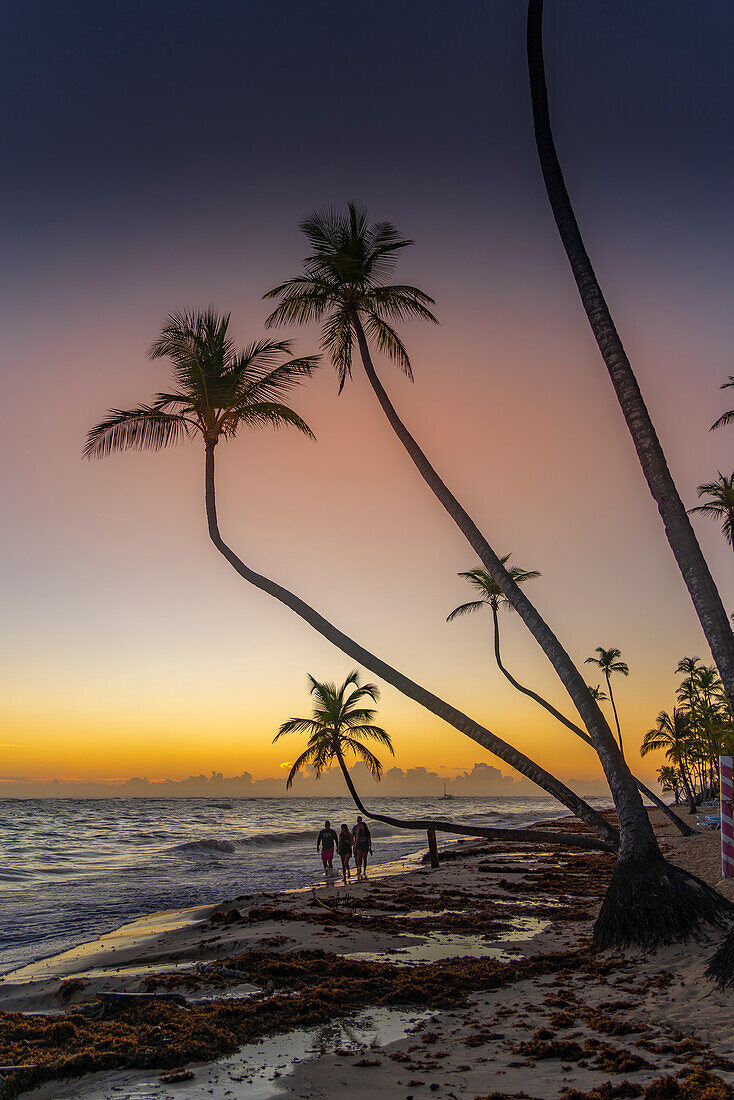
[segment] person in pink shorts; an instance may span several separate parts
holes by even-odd
[[[338,840],[336,832],[331,828],[329,819],[324,822],[324,828],[320,832],[317,839],[317,853],[320,849],[324,868],[324,873],[327,874],[333,870],[333,862],[334,850]]]

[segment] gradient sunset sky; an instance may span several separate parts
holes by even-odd
[[[397,272],[435,297],[440,327],[408,326],[403,331],[415,368],[412,386],[388,363],[377,364],[401,414],[498,552],[544,575],[527,589],[579,663],[598,645],[620,647],[632,674],[614,685],[631,756],[660,708],[672,706],[675,662],[688,654],[710,659],[583,313],[549,210],[534,151],[524,50],[525,5],[516,0],[363,2],[31,3],[6,9],[1,44],[4,242],[0,303],[4,351],[2,526],[3,682],[0,777],[178,777],[207,770],[273,776],[298,745],[270,744],[280,722],[309,708],[305,674],[341,679],[353,665],[289,612],[242,582],[207,541],[203,505],[203,454],[196,444],[90,463],[80,459],[85,433],[109,408],[136,405],[167,385],[166,365],[146,361],[146,350],[168,311],[209,305],[232,312],[234,335],[242,344],[263,334],[266,290],[299,270],[306,248],[297,223],[314,208],[355,200],[414,239]],[[686,503],[694,505],[697,485],[731,469],[734,429],[707,430],[732,399],[717,388],[734,370],[732,5],[727,2],[642,4],[628,0],[546,0],[546,63],[557,144],[583,233]],[[564,777],[599,775],[592,751],[516,696],[492,668],[490,615],[445,624],[447,612],[471,596],[455,574],[478,563],[404,456],[358,372],[339,398],[333,369],[326,363],[294,402],[319,439],[263,431],[218,448],[220,527],[246,562],[295,590],[355,638]],[[387,687],[380,712],[402,767],[424,765],[446,776],[491,756]],[[515,615],[504,614],[504,651],[510,669],[568,711],[563,690]],[[728,609],[734,608],[733,558],[716,525],[697,517],[694,522]],[[303,354],[318,351],[318,330],[289,331]],[[647,777],[661,761],[648,758],[638,768]]]

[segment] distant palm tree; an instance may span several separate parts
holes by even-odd
[[[680,798],[681,779],[679,774],[675,767],[668,765],[663,765],[658,770],[658,777],[661,789],[666,792],[674,793],[675,805],[679,804]]]
[[[712,425],[710,430],[714,430],[722,426],[727,425],[734,419],[734,410],[729,410],[720,416]],[[734,387],[734,376],[729,376],[729,380],[720,386],[721,389],[725,389],[730,387]]]
[[[599,686],[600,685],[594,686],[588,685],[593,698],[598,702],[607,701],[608,697]]]
[[[170,315],[149,353],[153,360],[166,355],[172,362],[176,390],[156,395],[152,403],[127,410],[115,409],[89,432],[84,450],[86,457],[102,457],[118,450],[157,450],[184,439],[201,437],[205,453],[205,501],[209,535],[216,548],[244,580],[283,603],[346,654],[538,784],[588,824],[611,846],[618,844],[618,832],[597,811],[548,772],[462,712],[443,701],[358,644],[291,591],[249,568],[221,538],[216,510],[215,451],[219,441],[233,438],[241,428],[292,426],[309,436],[313,435],[303,420],[280,400],[311,375],[316,363],[316,357],[288,358],[292,349],[290,341],[256,341],[238,352],[229,333],[230,315],[209,310]]]
[[[640,751],[643,757],[654,751],[663,749],[668,760],[678,767],[689,804],[689,814],[695,814],[696,801],[686,763],[691,730],[688,715],[680,708],[674,707],[672,715],[662,709],[657,716],[656,725],[646,733]]]
[[[587,657],[585,663],[595,665],[604,673],[608,688],[609,696],[613,710],[618,735],[620,750],[623,755],[623,746],[620,725],[611,685],[611,675],[615,673],[629,676],[629,669],[626,663],[620,660],[621,652],[618,648],[605,649],[601,647],[596,647],[597,657]]]
[[[349,202],[346,211],[331,209],[313,214],[300,224],[312,250],[303,263],[303,273],[276,286],[264,296],[279,299],[279,304],[265,322],[269,325],[322,323],[321,347],[328,353],[338,374],[340,390],[351,375],[354,347],[358,348],[365,375],[388,421],[425,482],[465,536],[485,568],[501,588],[554,667],[588,729],[612,792],[623,834],[627,830],[629,843],[622,836],[622,852],[638,861],[644,847],[652,858],[660,858],[658,844],[634,781],[618,751],[611,729],[567,651],[512,577],[477,526],[432,465],[425,453],[400,418],[377,374],[371,357],[370,344],[395,362],[410,379],[413,371],[406,348],[395,328],[395,323],[414,318],[437,322],[430,308],[434,300],[414,286],[388,283],[402,250],[413,243],[388,222],[369,224],[366,211]]]
[[[493,577],[483,567],[457,574],[466,579],[479,595],[478,599],[458,606],[447,616],[447,623],[488,606],[492,610],[494,633],[494,652],[498,668],[516,690],[535,701],[563,725],[577,735],[587,744],[593,748],[593,743],[587,732],[564,715],[546,699],[536,692],[520,683],[508,670],[502,661],[500,641],[499,611],[503,606],[512,611],[512,606]],[[639,791],[652,801],[671,821],[682,835],[693,835],[694,831],[684,822],[649,788],[640,780],[633,776]],[[513,565],[508,571],[518,585],[542,575],[537,571],[529,571]],[[600,689],[587,685],[589,692],[598,704],[608,698]],[[501,557],[502,565],[506,566],[511,554]]]
[[[379,690],[375,684],[360,684],[358,670],[353,670],[339,688],[334,683],[320,682],[310,675],[311,694],[316,698],[312,715],[308,718],[292,718],[282,724],[273,740],[277,742],[281,737],[295,733],[309,734],[308,746],[292,765],[285,787],[289,790],[297,773],[308,766],[318,776],[336,761],[340,767],[351,792],[353,786],[345,760],[345,753],[349,752],[365,764],[373,778],[380,780],[382,773],[382,764],[375,754],[364,744],[364,740],[373,740],[394,754],[391,737],[382,727],[373,724],[377,711],[365,705],[365,701],[376,703],[379,698]]]
[[[341,685],[318,681],[309,674],[310,690],[315,702],[311,716],[290,719],[281,725],[273,740],[295,733],[306,733],[309,738],[306,748],[292,765],[285,787],[290,789],[298,772],[308,767],[318,777],[336,761],[340,768],[348,789],[358,809],[369,818],[401,828],[420,831],[431,830],[490,839],[503,839],[509,831],[479,826],[465,826],[443,820],[423,819],[401,819],[371,812],[363,804],[346,763],[346,755],[350,754],[366,765],[373,778],[379,780],[383,774],[380,759],[363,742],[371,740],[393,752],[391,737],[382,727],[375,725],[376,709],[366,704],[379,702],[379,689],[375,684],[360,684],[359,672],[355,668]],[[563,842],[563,834],[543,833],[532,830],[511,830],[516,840],[544,840],[549,843]],[[581,846],[593,849],[607,849],[606,843],[581,837]]]
[[[698,486],[698,498],[708,496],[708,500],[702,505],[689,509],[689,514],[700,513],[717,520],[723,519],[721,530],[727,542],[734,548],[734,472],[729,478],[718,471],[718,480]]]

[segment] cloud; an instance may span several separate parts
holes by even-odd
[[[279,768],[284,769],[289,769],[293,766],[293,762],[283,762],[279,764]]]

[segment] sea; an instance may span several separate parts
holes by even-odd
[[[150,913],[218,902],[243,895],[305,888],[325,880],[315,838],[327,817],[335,827],[355,822],[356,810],[348,798],[234,798],[0,799],[0,975],[90,940]],[[436,817],[467,825],[518,827],[564,815],[564,809],[547,797],[455,797],[451,799],[383,797],[370,800],[372,811],[399,818]],[[426,833],[407,831],[372,821],[373,868],[417,865],[426,848]],[[599,808],[610,805],[609,799],[589,798]],[[439,833],[441,843],[455,843],[458,838]]]

